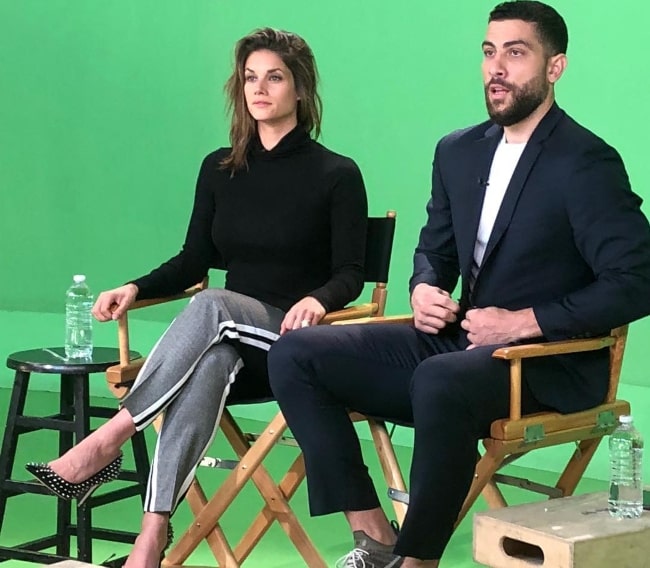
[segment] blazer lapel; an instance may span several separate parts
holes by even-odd
[[[543,147],[543,143],[553,130],[564,113],[555,103],[549,110],[533,133],[526,146],[515,169],[505,194],[488,241],[483,259],[482,266],[486,263],[508,227],[520,195],[525,185],[527,179]]]
[[[455,228],[460,268],[463,281],[467,281],[471,269],[478,227],[491,165],[494,154],[503,134],[503,128],[493,125],[486,130],[484,137],[479,139],[474,142],[468,153],[467,164],[472,164],[468,169],[468,177],[465,186],[467,191],[462,201],[463,205],[459,210],[464,217],[454,224]]]

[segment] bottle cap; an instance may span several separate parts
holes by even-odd
[[[619,422],[622,424],[629,424],[633,422],[633,417],[630,415],[623,415],[619,416]]]
[[[73,276],[73,281],[76,283],[80,283],[85,281],[86,277],[85,275],[78,274]]]

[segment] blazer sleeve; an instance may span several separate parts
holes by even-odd
[[[640,318],[650,313],[650,231],[647,219],[640,209],[641,198],[632,192],[622,160],[614,149],[604,144],[585,153],[569,178],[565,197],[567,210],[578,250],[594,273],[594,282],[555,301],[533,306],[535,315],[545,337],[550,340],[601,333]]]
[[[414,288],[421,283],[439,287],[451,293],[456,286],[459,276],[459,268],[458,255],[452,221],[450,202],[440,169],[440,150],[442,141],[436,147],[433,164],[431,197],[426,206],[427,220],[420,232],[419,239],[413,258],[413,272],[409,284],[409,292],[412,293]]]

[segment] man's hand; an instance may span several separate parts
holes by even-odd
[[[92,309],[92,314],[98,321],[102,322],[112,320],[117,320],[129,307],[134,302],[138,292],[138,287],[133,283],[100,293]]]
[[[423,283],[419,283],[413,290],[411,297],[411,305],[413,310],[415,327],[421,331],[428,333],[436,334],[448,324],[456,321],[459,306],[450,296],[448,292],[437,287]]]
[[[513,311],[495,307],[471,309],[466,312],[465,318],[461,323],[461,327],[468,332],[468,339],[470,343],[467,349],[471,349],[478,346],[504,344],[511,343],[518,340],[541,336],[542,334],[532,308]]]
[[[325,314],[326,310],[319,301],[312,297],[308,296],[299,301],[291,307],[285,316],[281,325],[280,334],[283,335],[288,331],[302,327],[307,327],[318,324]]]

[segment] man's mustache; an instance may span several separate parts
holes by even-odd
[[[493,86],[497,85],[505,88],[509,90],[515,90],[515,86],[514,85],[509,83],[502,79],[498,78],[492,78],[485,86],[486,90],[492,86]]]

